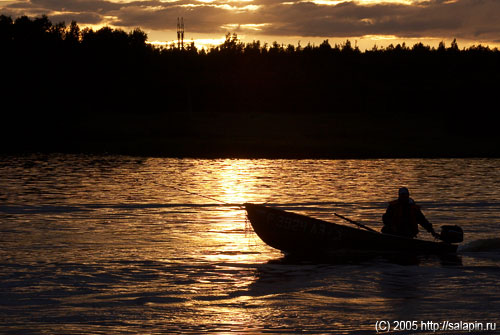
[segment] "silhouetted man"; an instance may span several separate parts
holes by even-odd
[[[383,216],[384,227],[382,229],[382,233],[390,234],[412,238],[416,237],[419,231],[418,226],[419,224],[435,237],[439,239],[439,235],[434,230],[431,223],[427,220],[421,211],[419,206],[409,197],[409,190],[405,187],[401,187],[398,192],[399,196],[397,200],[390,202],[385,214]]]

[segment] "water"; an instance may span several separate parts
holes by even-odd
[[[425,321],[496,323],[500,334],[500,218],[500,159],[318,160],[221,160],[136,158],[119,156],[106,157],[74,155],[33,155],[0,157],[0,332],[19,334],[103,334],[232,332],[241,333],[303,333],[374,334],[377,321],[417,320],[420,331]],[[374,259],[354,261],[331,260],[318,262],[285,258],[280,252],[265,245],[252,231],[243,211],[238,206],[212,201],[208,197],[230,204],[249,202],[264,203],[340,223],[331,213],[336,212],[377,229],[386,206],[402,185],[407,186],[429,220],[437,227],[442,224],[458,224],[464,228],[465,240],[458,255],[450,260],[431,256],[409,259]],[[445,330],[438,334],[457,334],[470,332]]]

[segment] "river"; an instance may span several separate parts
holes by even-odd
[[[498,324],[496,332],[500,334],[500,159],[256,160],[148,158],[122,156],[38,155],[0,156],[0,329],[7,334],[64,334],[257,333],[304,333],[373,334],[387,322],[393,331],[400,321],[410,321],[403,327],[413,327],[410,333],[470,334],[459,322],[482,325],[481,334],[496,333],[487,330]],[[254,233],[240,204],[247,202],[261,203],[346,225],[332,214],[336,212],[378,230],[388,201],[395,200],[399,186],[407,186],[428,219],[437,227],[443,224],[458,224],[464,229],[465,240],[452,260],[431,256],[403,260],[379,259],[352,261],[292,260],[263,243]],[[436,332],[429,330],[434,323],[442,327]],[[422,230],[420,238],[433,239]]]

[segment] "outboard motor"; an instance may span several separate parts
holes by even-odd
[[[440,237],[442,241],[449,243],[459,243],[463,241],[463,232],[462,228],[457,225],[443,225],[445,226],[441,226],[441,230]]]

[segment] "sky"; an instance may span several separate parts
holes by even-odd
[[[331,44],[342,43],[348,39],[362,49],[406,42],[409,46],[419,42],[429,45],[436,45],[442,40],[448,46],[455,37],[460,48],[478,44],[500,47],[500,0],[0,0],[0,13],[15,18],[25,14],[32,17],[45,14],[54,22],[64,21],[69,24],[73,19],[82,27],[88,26],[97,29],[104,25],[129,31],[137,27],[147,32],[150,42],[173,42],[176,38],[177,17],[183,17],[185,28],[185,42],[195,41],[197,45],[217,44],[223,41],[226,33],[236,33],[243,42],[258,40],[262,42],[298,45],[319,44],[327,38]]]

